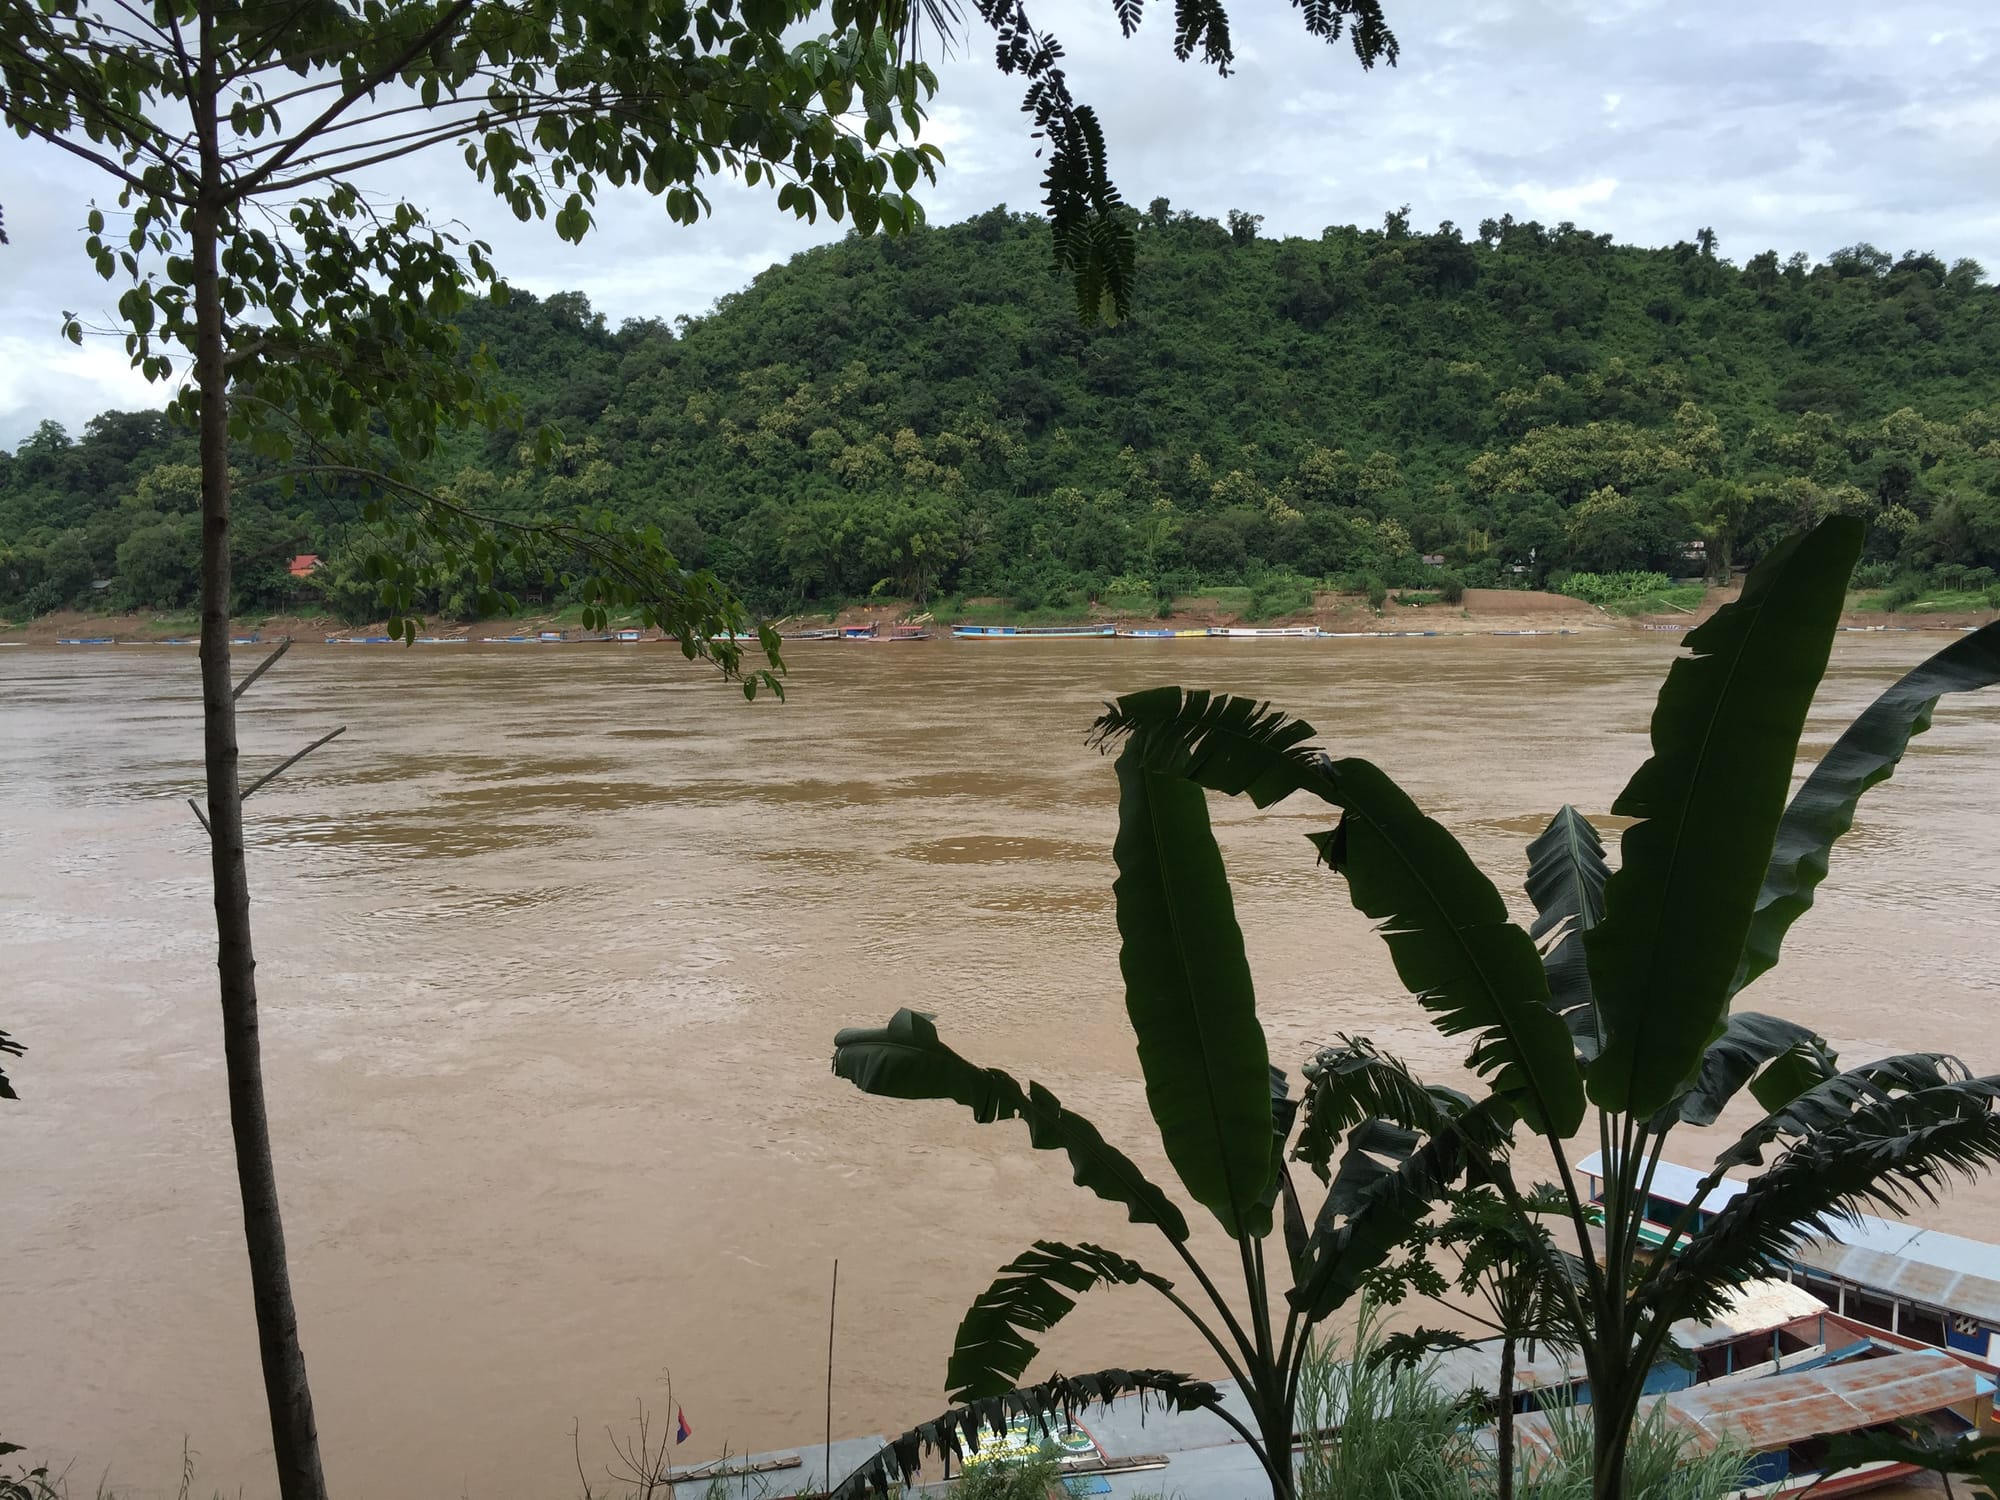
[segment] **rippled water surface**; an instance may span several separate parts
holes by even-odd
[[[864,1099],[826,1069],[833,1031],[920,1006],[971,1056],[1039,1077],[1147,1163],[1157,1162],[1121,1004],[1110,893],[1114,780],[1082,734],[1105,696],[1172,679],[1267,695],[1315,721],[1327,746],[1379,760],[1513,892],[1526,840],[1564,799],[1601,815],[1637,761],[1669,639],[1598,637],[1357,642],[1015,642],[794,648],[791,701],[750,706],[658,648],[297,651],[245,699],[246,764],[255,771],[338,723],[349,731],[249,803],[267,1074],[301,1317],[331,1481],[338,1495],[560,1496],[576,1492],[569,1431],[578,1422],[587,1463],[609,1456],[602,1430],[672,1392],[696,1430],[685,1455],[802,1443],[822,1426],[827,1276],[841,1258],[835,1424],[840,1433],[893,1430],[935,1410],[956,1319],[996,1266],[1037,1237],[1089,1238],[1144,1252],[1147,1243],[1008,1127],[977,1127],[951,1108]],[[24,1099],[0,1112],[0,1430],[147,1492],[172,1493],[186,1434],[207,1487],[268,1493],[270,1474],[226,1123],[202,837],[183,799],[199,785],[199,714],[192,657],[161,651],[0,652],[0,1021],[32,1050],[11,1067]],[[1893,783],[1875,793],[1785,964],[1746,998],[1815,1023],[1851,1055],[1940,1047],[2000,1067],[2000,700],[1948,701]],[[1276,1059],[1293,1060],[1335,1031],[1362,1032],[1444,1076],[1463,1050],[1430,1033],[1333,877],[1312,867],[1306,812],[1216,808]],[[1208,1365],[1162,1305],[1125,1293],[1087,1302],[1052,1348],[1060,1363]],[[1941,640],[1844,637],[1807,741],[1815,755],[1876,689]],[[1953,1195],[1924,1221],[2000,1241],[2000,1186]]]

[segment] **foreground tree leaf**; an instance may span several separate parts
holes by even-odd
[[[958,1404],[1001,1395],[1014,1388],[1039,1349],[1025,1334],[1044,1334],[1075,1306],[1075,1296],[1105,1282],[1130,1285],[1142,1282],[1171,1293],[1172,1283],[1128,1259],[1091,1244],[1069,1245],[1041,1240],[1001,1269],[993,1284],[973,1302],[959,1325],[946,1376],[949,1400]]]
[[[1262,1236],[1270,1231],[1273,1121],[1269,1056],[1228,883],[1210,825],[1203,791],[1191,782],[1150,772],[1135,758],[1119,758],[1120,822],[1113,853],[1119,872],[1114,886],[1127,1011],[1135,1034],[1147,1098],[1167,1155],[1188,1193],[1211,1211],[1231,1237]]]
[[[1174,1242],[1186,1241],[1189,1231],[1184,1214],[1126,1155],[1107,1144],[1092,1123],[1068,1110],[1053,1093],[1032,1081],[1026,1090],[1005,1071],[973,1065],[942,1042],[930,1017],[902,1008],[884,1028],[848,1028],[836,1035],[832,1071],[867,1093],[890,1098],[952,1100],[969,1109],[980,1124],[1018,1117],[1028,1125],[1033,1148],[1064,1151],[1070,1159],[1076,1184],[1127,1208],[1131,1222],[1156,1225]]]
[[[2000,684],[2000,622],[1994,622],[1940,650],[1891,686],[1841,734],[1791,800],[1783,815],[1731,989],[1737,992],[1775,965],[1786,931],[1812,905],[1816,887],[1827,875],[1832,847],[1851,827],[1860,799],[1870,788],[1890,778],[1913,737],[1928,731],[1938,700],[1946,694],[1972,691]]]
[[[1706,1048],[1695,1084],[1679,1101],[1678,1118],[1683,1122],[1703,1126],[1713,1124],[1727,1104],[1761,1068],[1800,1045],[1816,1040],[1816,1035],[1809,1027],[1777,1017],[1751,1012],[1730,1015],[1722,1034]]]
[[[1687,636],[1687,652],[1670,669],[1652,719],[1653,753],[1611,807],[1614,814],[1640,819],[1623,834],[1621,867],[1605,883],[1605,916],[1583,939],[1606,1036],[1589,1070],[1590,1098],[1606,1109],[1647,1116],[1666,1103],[1692,1074],[1721,1019],[1777,829],[1805,716],[1824,670],[1862,532],[1860,522],[1838,516],[1776,548],[1752,571],[1740,597]]]
[[[1560,929],[1562,935],[1542,954],[1553,1006],[1564,1019],[1584,1060],[1594,1058],[1601,1043],[1602,1027],[1591,983],[1583,936],[1603,918],[1603,888],[1610,874],[1601,837],[1582,814],[1566,803],[1542,833],[1528,845],[1529,867],[1524,886],[1538,913],[1529,935],[1540,948]]]
[[[1509,920],[1500,893],[1443,826],[1425,816],[1387,776],[1367,761],[1336,761],[1327,770],[1345,813],[1332,834],[1313,837],[1327,863],[1346,877],[1355,907],[1377,920],[1401,980],[1445,1035],[1473,1034],[1476,1039],[1468,1063],[1535,1128],[1563,1139],[1575,1132],[1585,1109],[1583,1082],[1568,1029],[1551,1003],[1547,973],[1529,935]]]

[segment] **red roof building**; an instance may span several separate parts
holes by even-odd
[[[321,566],[321,560],[318,554],[299,554],[292,559],[288,571],[293,578],[304,578]]]

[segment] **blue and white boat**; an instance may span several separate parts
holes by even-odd
[[[1114,637],[1117,633],[1117,626],[1110,624],[1099,626],[1002,626],[953,625],[952,634],[955,639],[1061,639]]]

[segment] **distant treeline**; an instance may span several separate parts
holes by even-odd
[[[520,433],[465,436],[431,477],[452,496],[513,517],[601,512],[658,526],[684,562],[714,568],[757,606],[774,611],[858,596],[998,595],[1032,606],[1295,577],[1398,584],[1450,575],[1469,585],[1540,584],[1567,570],[1697,572],[1752,561],[1778,537],[1834,510],[1867,519],[1866,582],[1947,571],[1979,581],[2000,566],[2000,298],[1977,263],[1856,245],[1818,264],[1768,251],[1732,263],[1707,232],[1663,250],[1623,246],[1574,226],[1499,220],[1420,234],[1397,212],[1378,229],[1331,226],[1317,239],[1267,240],[1247,213],[1217,224],[1156,201],[1141,219],[1139,305],[1118,326],[1080,327],[1041,220],[1002,209],[896,240],[852,237],[773,267],[702,319],[607,325],[579,293],[478,306],[461,324],[467,348],[486,346],[529,422],[562,430],[556,462],[538,467]],[[105,413],[74,439],[50,423],[0,461],[0,610],[16,616],[77,604],[173,608],[194,598],[197,488],[191,439],[155,413]],[[363,561],[373,545],[351,496],[280,492],[246,471],[236,530],[241,610],[328,608],[361,619],[374,609]],[[450,614],[478,608],[470,577],[427,602]],[[330,564],[302,585],[284,565],[309,550]],[[547,604],[540,578],[502,582]]]

